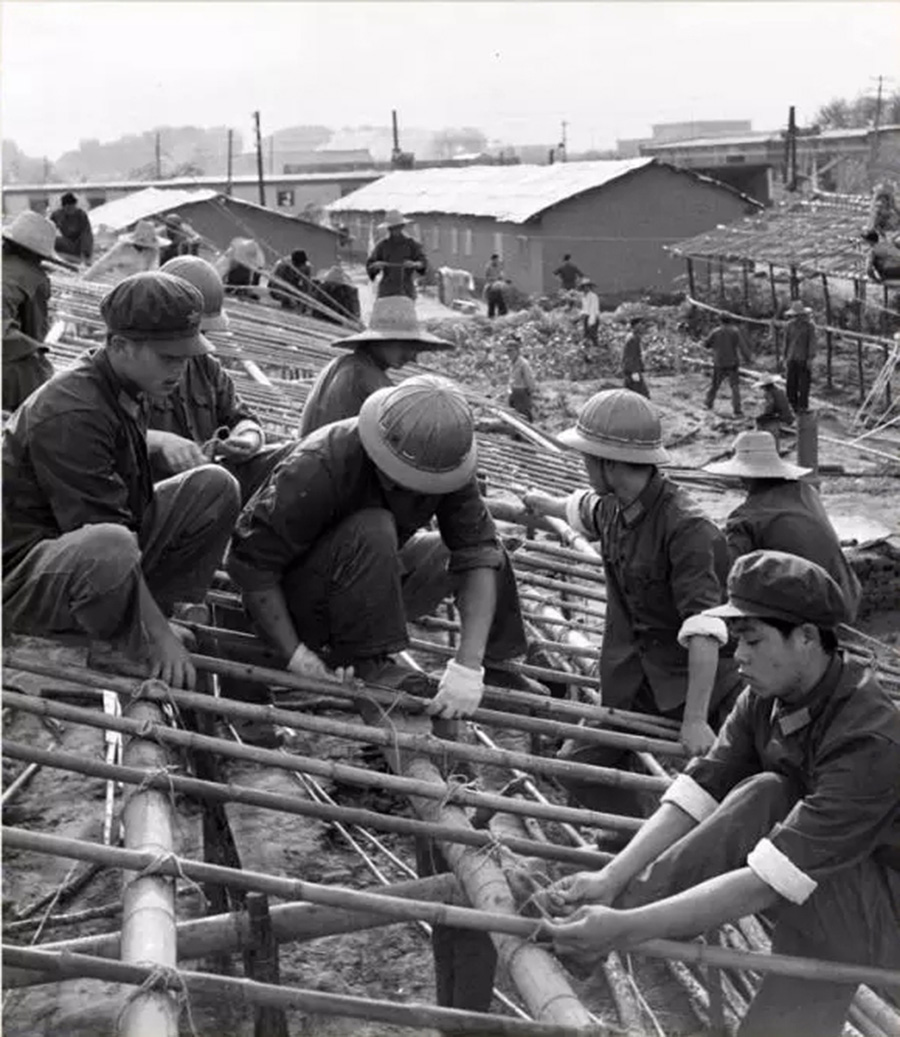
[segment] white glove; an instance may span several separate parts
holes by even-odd
[[[300,643],[289,660],[287,670],[299,675],[319,679],[334,679],[334,675],[326,666],[317,654],[308,648],[304,644]]]
[[[630,376],[630,380],[634,382],[638,382],[642,379],[640,373],[632,373]]]
[[[437,694],[426,709],[426,713],[449,719],[471,715],[479,706],[484,690],[484,670],[482,666],[475,670],[460,664],[450,659],[440,680]]]

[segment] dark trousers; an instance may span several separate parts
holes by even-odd
[[[4,411],[13,412],[36,389],[46,382],[53,374],[53,367],[45,351],[39,351],[15,360],[2,360],[2,407]]]
[[[448,570],[449,552],[438,532],[419,532],[399,548],[393,515],[385,509],[369,508],[351,515],[318,541],[310,553],[287,573],[281,585],[299,637],[309,647],[322,654],[335,667],[403,650],[408,646],[407,621],[429,613],[447,596],[453,593],[458,579]],[[527,647],[515,579],[509,559],[505,556],[498,574],[498,603],[485,658],[498,661],[524,654]]]
[[[650,395],[649,390],[646,384],[642,373],[637,372],[630,374],[626,374],[624,380],[624,387],[640,394],[649,399]]]
[[[584,338],[586,344],[591,345],[595,347],[599,347],[598,333],[599,327],[599,322],[590,322],[586,316],[582,318]]]
[[[508,308],[503,290],[494,290],[488,289],[485,296],[488,310],[488,318],[491,319],[495,316],[505,316],[508,312]]]
[[[788,361],[786,371],[786,394],[789,402],[795,413],[805,412],[809,411],[809,395],[811,380],[811,369],[806,362]]]
[[[520,414],[529,422],[533,422],[532,395],[531,390],[524,388],[510,389],[508,401],[509,405]]]
[[[712,380],[706,398],[706,407],[712,410],[719,388],[726,379],[730,384],[733,408],[735,416],[741,416],[742,410],[739,371],[738,367],[717,367],[713,367]]]
[[[865,964],[895,969],[900,968],[900,871],[878,864],[870,856],[822,880],[805,903],[798,905],[783,899],[770,911],[775,922],[772,953],[813,957],[850,964]],[[784,819],[799,796],[783,776],[762,772],[735,787],[711,815],[661,855],[651,867],[632,880],[616,902],[616,907],[631,908],[663,899],[721,874],[746,866],[746,857],[760,839],[769,835],[773,826]],[[738,1031],[738,1037],[839,1037],[857,985],[823,982],[770,974],[764,976],[760,987]]]
[[[241,504],[245,505],[248,501],[266,480],[275,467],[292,449],[296,442],[270,444],[261,448],[257,453],[246,459],[221,458],[216,462],[236,479],[240,488]],[[151,461],[154,479],[158,481],[173,477],[173,474],[160,457],[156,454]]]

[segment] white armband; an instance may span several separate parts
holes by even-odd
[[[679,774],[661,797],[661,802],[669,802],[680,808],[699,824],[713,813],[718,805],[718,801],[687,774]]]
[[[241,419],[230,431],[230,435],[240,435],[245,432],[250,431],[256,432],[260,438],[260,448],[265,444],[265,433],[259,423],[251,419]]]
[[[719,617],[700,613],[687,618],[682,624],[677,637],[678,644],[687,649],[689,640],[695,636],[704,636],[714,638],[722,647],[728,643],[728,630],[724,620]]]
[[[592,530],[587,529],[581,517],[581,505],[588,491],[584,490],[575,490],[567,497],[565,508],[566,520],[571,528],[582,535],[590,537],[594,535]]]
[[[818,883],[799,868],[767,838],[762,838],[747,857],[747,864],[754,874],[784,898],[795,904],[803,904],[817,887]]]

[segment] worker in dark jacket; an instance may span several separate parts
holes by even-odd
[[[811,310],[803,305],[800,300],[794,300],[786,314],[788,321],[785,331],[786,392],[790,404],[797,414],[809,411],[809,394],[812,377],[812,369],[817,347],[815,328],[810,320]]]
[[[164,478],[213,461],[221,463],[239,482],[243,502],[249,500],[288,447],[285,443],[266,444],[264,431],[256,415],[240,397],[230,374],[213,354],[204,354],[189,358],[184,374],[173,391],[144,399],[148,420],[148,438],[155,478]],[[174,258],[165,265],[163,272],[185,279],[200,292],[204,306],[200,331],[226,333],[230,324],[223,308],[225,286],[212,264],[199,257],[185,255]]]
[[[203,303],[198,291],[184,280],[154,271],[127,277],[104,297],[100,309],[108,330],[107,343],[49,381],[26,400],[11,419],[3,440],[3,612],[6,629],[39,636],[78,631],[92,638],[115,642],[133,657],[147,663],[151,675],[177,686],[192,686],[196,677],[187,652],[167,620],[177,604],[202,602],[239,513],[239,490],[235,479],[219,465],[203,465],[153,485],[140,395],[174,390],[189,358],[212,350],[199,331]]]
[[[298,293],[309,295],[311,290],[312,268],[305,250],[296,248],[287,256],[282,257],[275,266],[269,279],[269,293],[273,300],[279,303],[284,309],[295,309],[306,313],[307,306]]]
[[[600,666],[603,705],[677,717],[681,720],[681,741],[692,754],[707,750],[715,737],[709,722],[722,718],[739,689],[736,668],[725,647],[728,639],[724,626],[703,613],[722,601],[728,564],[727,548],[722,533],[688,494],[660,473],[657,466],[667,461],[658,413],[642,396],[621,388],[597,393],[583,406],[576,426],[557,437],[582,454],[592,490],[578,490],[567,498],[553,498],[535,490],[525,495],[525,503],[536,512],[566,519],[575,530],[600,542],[606,579],[607,607]],[[577,797],[597,810],[612,798],[613,789],[571,786]],[[585,762],[609,761],[609,752],[595,745],[580,748],[573,755]]]
[[[79,207],[76,195],[71,192],[65,192],[60,199],[60,207],[51,214],[50,218],[58,229],[56,248],[59,253],[73,257],[78,261],[90,262],[93,251],[93,234],[90,219],[87,213]]]
[[[818,493],[811,484],[801,479],[812,471],[790,463],[779,456],[774,438],[768,431],[741,432],[735,439],[733,457],[726,461],[706,465],[704,470],[715,474],[739,477],[747,493],[745,500],[726,519],[725,533],[731,560],[756,550],[775,550],[797,555],[814,562],[824,568],[840,587],[851,621],[855,618],[861,597],[860,582],[848,562]]]
[[[742,361],[747,364],[752,363],[752,355],[741,331],[730,315],[722,313],[720,317],[720,325],[707,335],[703,342],[704,347],[713,351],[713,368],[711,381],[705,403],[707,409],[714,410],[714,400],[723,381],[727,380],[731,386],[732,403],[735,418],[742,416],[742,409],[739,370]]]
[[[3,322],[2,329],[2,405],[4,410],[13,411],[37,388],[53,375],[53,367],[47,356],[49,348],[44,341],[49,329],[48,309],[51,291],[50,281],[42,265],[46,260],[69,268],[69,263],[55,252],[57,233],[55,225],[35,212],[27,211],[19,215],[2,233],[3,243],[2,250],[3,266],[2,289]]]
[[[170,243],[160,250],[159,262],[162,268],[170,259],[180,256],[190,255],[194,256],[198,255],[201,242],[201,237],[193,228],[190,223],[177,213],[169,213],[162,216],[162,220]]]
[[[562,264],[552,272],[560,280],[560,288],[564,291],[573,291],[578,287],[584,276],[579,267],[573,262],[570,254],[564,254]]]
[[[710,617],[728,619],[746,686],[707,756],[693,760],[663,795],[661,805],[623,852],[599,872],[579,872],[553,886],[547,906],[570,916],[550,927],[558,952],[597,956],[661,937],[692,937],[762,910],[774,921],[771,953],[900,970],[900,712],[866,666],[841,658],[834,630],[849,617],[839,587],[822,568],[805,559],[776,551],[757,551],[738,559],[728,579],[729,604],[711,611]],[[840,1037],[857,983],[816,980],[766,972],[737,1033],[744,1037]]]
[[[382,225],[388,232],[388,236],[376,245],[366,262],[366,270],[370,279],[374,281],[379,274],[378,297],[405,295],[412,299],[416,298],[416,277],[427,273],[428,265],[423,246],[404,233],[402,228],[411,222],[397,210],[387,212]]]
[[[642,326],[643,316],[635,315],[630,318],[630,330],[623,347],[622,363],[624,382],[624,387],[640,394],[647,398],[651,397],[643,376],[644,368],[641,345]]]
[[[774,375],[766,375],[757,383],[764,396],[764,405],[763,409],[756,418],[756,425],[758,429],[772,433],[778,442],[778,431],[782,425],[793,425],[795,416],[779,378]]]
[[[335,347],[349,351],[333,360],[319,373],[304,406],[301,418],[300,433],[302,437],[328,423],[357,415],[364,401],[374,392],[392,384],[387,371],[396,370],[415,361],[419,353],[454,349],[452,344],[440,339],[421,328],[416,317],[415,304],[403,295],[375,299],[368,329],[331,343]]]

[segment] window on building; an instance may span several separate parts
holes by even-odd
[[[451,243],[451,253],[455,255],[459,253],[459,233],[458,228],[452,226],[450,231]]]
[[[470,228],[466,228],[464,232],[464,254],[467,256],[471,256],[473,251],[473,232]]]
[[[520,261],[527,264],[530,260],[530,239],[526,236],[517,236],[518,257]]]
[[[431,229],[431,249],[435,251],[440,251],[440,226],[436,223]]]
[[[276,203],[278,208],[287,208],[294,207],[295,203],[295,193],[293,189],[279,189],[276,193]]]

